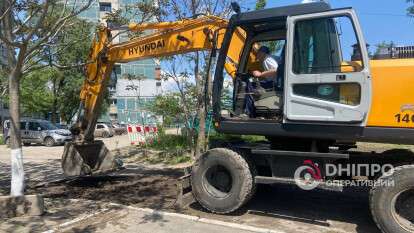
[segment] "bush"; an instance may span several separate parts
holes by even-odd
[[[159,133],[158,138],[158,139],[154,141],[154,143],[148,145],[149,148],[168,151],[173,150],[186,150],[190,149],[190,145],[189,145],[187,140],[186,137],[179,135],[167,135],[163,133]]]
[[[266,139],[264,136],[248,135],[238,135],[226,134],[216,133],[212,135],[211,135],[209,139],[209,141],[214,141],[233,142],[241,141],[250,142],[259,142],[266,141]]]
[[[5,143],[3,136],[0,136],[0,145],[4,145]]]
[[[191,161],[191,156],[189,152],[190,150],[190,146],[185,136],[179,135],[166,135],[161,129],[158,135],[158,139],[151,144],[147,144],[146,147],[147,148],[159,151],[155,153],[150,157],[146,159],[149,162],[155,164],[155,163],[176,164],[187,162]]]

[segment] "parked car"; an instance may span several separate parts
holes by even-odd
[[[23,145],[27,146],[31,144],[31,143],[42,144],[49,147],[57,145],[62,145],[66,142],[72,140],[72,136],[70,131],[66,129],[59,129],[49,121],[36,119],[22,119],[20,123],[21,136]],[[7,135],[5,139],[6,144],[9,144],[10,140],[10,120],[4,124],[7,128]]]
[[[114,130],[115,135],[122,135],[127,133],[127,127],[119,124],[112,124],[112,126]]]
[[[101,137],[105,138],[114,136],[115,132],[113,128],[109,125],[105,123],[97,123],[96,126],[94,134],[95,137]]]
[[[55,126],[59,129],[69,129],[68,125],[61,124],[57,123],[55,123]]]

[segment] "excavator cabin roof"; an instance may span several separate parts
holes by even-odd
[[[315,3],[298,4],[280,7],[266,9],[254,11],[246,12],[238,14],[233,15],[230,20],[230,26],[235,26],[243,24],[242,28],[249,27],[248,24],[252,23],[252,24],[263,21],[267,22],[272,21],[280,21],[285,19],[289,16],[301,15],[306,14],[317,13],[331,10],[330,5],[324,2],[319,2]]]

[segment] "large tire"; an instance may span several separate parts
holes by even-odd
[[[382,232],[387,233],[407,233],[414,232],[414,165],[403,165],[395,168],[393,174],[385,174],[377,180],[376,186],[371,189],[370,194],[370,209],[375,222]],[[391,181],[391,185],[380,185]]]
[[[191,177],[192,190],[194,197],[203,207],[212,212],[223,214],[229,213],[235,211],[251,199],[255,191],[254,170],[250,168],[248,162],[239,154],[231,150],[223,148],[216,148],[208,151],[199,157],[193,167]]]

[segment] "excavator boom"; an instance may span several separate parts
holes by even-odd
[[[228,24],[227,20],[214,16],[203,16],[198,18],[181,20],[182,21],[138,24],[132,23],[128,25],[128,30],[132,32],[140,32],[152,30],[144,36],[119,43],[112,43],[112,30],[106,27],[100,28],[93,42],[86,67],[86,77],[81,88],[79,113],[76,123],[72,126],[71,131],[75,136],[73,142],[66,144],[62,160],[62,165],[65,175],[70,176],[90,175],[90,174],[108,171],[114,169],[117,165],[113,157],[101,141],[95,141],[93,136],[97,120],[99,116],[99,110],[108,81],[115,63],[123,63],[145,59],[181,54],[198,51],[219,49]],[[236,69],[245,40],[246,35],[241,30],[230,47],[225,67],[228,74],[234,78]]]

